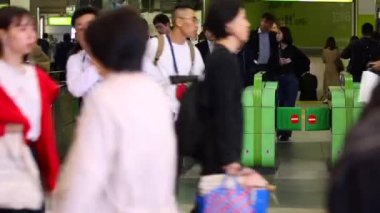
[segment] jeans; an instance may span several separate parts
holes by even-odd
[[[287,73],[279,76],[279,80],[278,81],[279,85],[278,90],[278,103],[279,107],[294,107],[296,102],[297,97],[299,88],[299,82],[297,78],[294,73]],[[279,131],[278,134],[284,136],[290,137],[291,135],[291,131]]]

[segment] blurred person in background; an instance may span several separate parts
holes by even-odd
[[[56,145],[52,111],[52,106],[59,93],[58,85],[38,66],[24,64],[24,56],[30,53],[36,45],[37,36],[33,17],[27,10],[17,7],[2,7],[0,11],[0,40],[1,44],[0,73],[0,145],[0,213],[39,213],[44,211],[44,195],[54,190],[59,170],[59,160]],[[19,136],[12,133],[18,129]]]
[[[69,33],[65,33],[63,37],[63,42],[60,42],[57,46],[54,58],[55,58],[55,69],[58,70],[64,70],[66,69],[66,65],[69,55],[69,53],[72,49],[74,44],[73,44],[71,40],[71,36]]]
[[[70,93],[75,97],[80,98],[84,97],[101,81],[101,77],[97,71],[95,66],[92,62],[91,58],[86,50],[82,49],[82,50],[75,54],[70,56],[67,63],[66,68],[66,74],[67,86]],[[96,19],[98,13],[97,9],[90,7],[84,7],[76,10],[73,15],[72,20],[72,25],[76,31],[76,39],[82,48],[85,48],[84,34],[89,24]]]
[[[336,45],[335,39],[334,37],[331,37],[327,38],[325,46],[323,50],[322,57],[323,63],[325,64],[325,68],[323,86],[323,102],[326,103],[331,99],[331,97],[329,93],[329,86],[339,86],[340,84],[340,78],[339,80],[340,71],[344,71],[342,70],[338,70],[337,61],[340,60],[340,53],[338,48]]]
[[[84,101],[84,106],[78,124],[76,137],[67,159],[55,196],[53,208],[53,213],[79,213],[134,212],[157,213],[177,213],[176,201],[174,192],[176,169],[176,143],[172,117],[166,95],[163,90],[158,84],[141,72],[143,57],[148,37],[146,25],[137,12],[129,7],[124,7],[105,14],[93,22],[85,33],[86,49],[104,80],[89,95]]]
[[[43,33],[43,38],[38,39],[37,42],[37,43],[41,48],[44,52],[45,54],[49,56],[50,54],[50,44],[48,40],[49,35],[47,33]]]
[[[162,35],[166,35],[170,34],[171,31],[170,20],[168,16],[164,14],[159,14],[155,16],[153,20],[153,23],[158,33]]]
[[[202,56],[203,61],[205,62],[208,55],[213,51],[215,44],[215,36],[206,28],[208,27],[204,27],[203,29],[204,35],[206,39],[202,41],[197,44],[196,45],[196,46],[200,52]]]

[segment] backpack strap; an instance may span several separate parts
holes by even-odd
[[[195,48],[192,42],[190,41],[192,40],[187,40],[188,45],[190,49],[191,59],[191,69],[190,74],[192,74],[194,62],[195,60]]]
[[[157,65],[157,64],[163,52],[164,47],[165,37],[162,35],[158,35],[157,37],[158,41],[158,45],[155,57],[153,63],[156,67]]]

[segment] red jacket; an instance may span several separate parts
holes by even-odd
[[[36,149],[37,159],[40,169],[43,184],[46,190],[51,191],[55,188],[59,170],[59,159],[56,144],[54,125],[52,113],[52,105],[59,93],[59,87],[43,70],[37,67],[36,69],[40,87],[42,105],[41,128],[41,134],[38,140],[33,144]],[[6,125],[12,123],[22,124],[24,128],[24,138],[30,127],[30,125],[26,117],[21,112],[14,102],[7,94],[0,85],[0,136],[4,135],[4,130]]]

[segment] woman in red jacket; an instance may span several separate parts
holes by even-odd
[[[58,85],[47,76],[44,71],[37,67],[23,63],[23,56],[31,52],[36,42],[36,33],[33,18],[27,10],[16,7],[5,7],[0,10],[0,105],[0,213],[9,212],[21,212],[25,213],[42,212],[44,195],[44,189],[48,192],[54,190],[59,168],[59,163],[56,145],[52,114],[52,105],[58,94]],[[17,128],[20,134],[14,134]]]

